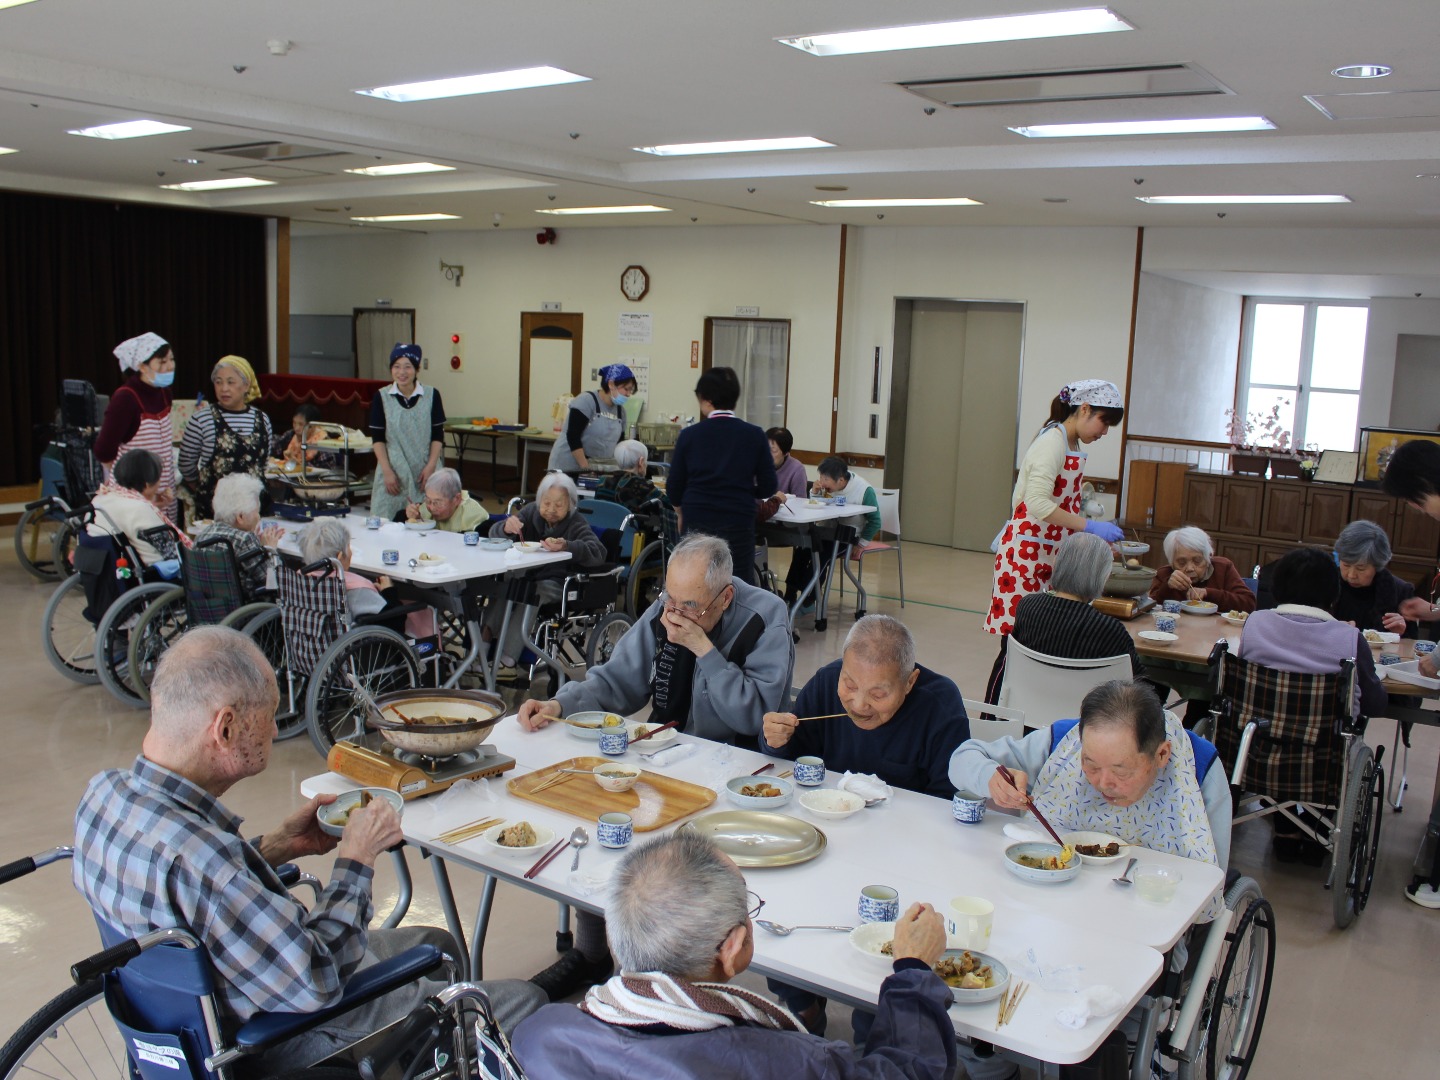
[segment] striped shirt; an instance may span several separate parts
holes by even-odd
[[[200,467],[214,457],[216,437],[214,411],[207,406],[197,409],[186,425],[179,452],[179,469],[182,476],[192,482],[198,479]],[[239,436],[250,436],[257,428],[264,432],[267,448],[274,438],[269,416],[251,405],[242,412],[224,411],[224,423]]]
[[[289,895],[255,846],[240,837],[241,819],[193,782],[140,756],[129,771],[108,769],[92,779],[77,809],[73,879],[99,918],[129,935],[179,926],[199,937],[216,971],[218,994],[225,1007],[239,1022],[266,1011],[313,1012],[338,1000],[347,979],[365,956],[368,924],[373,915],[370,868],[352,860],[337,859],[332,880],[309,911]]]
[[[1138,676],[1142,671],[1142,664],[1130,635],[1119,620],[1096,610],[1087,603],[1046,592],[1023,597],[1017,609],[1013,633],[1018,641],[1027,648],[1043,654],[1071,659],[1099,659],[1122,655],[1130,655],[1134,673]]]

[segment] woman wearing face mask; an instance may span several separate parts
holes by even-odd
[[[113,350],[123,373],[127,373],[123,383],[112,396],[93,449],[97,459],[104,467],[105,481],[112,481],[114,463],[130,449],[145,449],[157,454],[162,465],[156,504],[171,521],[177,520],[178,506],[174,495],[175,477],[171,415],[172,386],[175,372],[175,359],[170,345],[156,334],[148,332],[123,342]],[[74,500],[77,504],[84,500],[81,495]]]
[[[186,428],[180,448],[179,470],[195,500],[195,511],[198,518],[212,518],[212,495],[220,478],[237,473],[250,473],[263,481],[273,434],[269,418],[251,403],[260,397],[258,382],[248,360],[230,354],[220,359],[212,371],[213,403],[196,411]]]
[[[623,436],[625,423],[623,406],[635,392],[638,384],[632,371],[626,365],[616,363],[600,369],[600,389],[580,394],[570,402],[565,429],[557,439],[551,453],[548,468],[573,474],[591,467],[594,459],[611,459],[617,444]]]

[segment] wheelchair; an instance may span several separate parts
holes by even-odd
[[[643,504],[635,510],[625,524],[621,540],[621,558],[629,560],[622,573],[624,589],[624,609],[636,619],[653,604],[663,590],[669,555],[680,540],[678,518],[666,499],[658,497]]]
[[[616,606],[620,598],[620,566],[584,572],[574,572],[561,579],[559,600],[541,600],[538,588],[549,579],[518,578],[505,582],[505,595],[492,598],[491,603],[513,602],[521,620],[521,637],[535,657],[529,667],[528,676],[532,681],[542,667],[548,667],[554,676],[553,690],[568,680],[572,671],[583,670],[605,663],[635,620]]]
[[[81,380],[64,380],[54,435],[41,461],[41,499],[26,505],[15,531],[14,542],[18,561],[29,573],[41,580],[57,581],[70,575],[75,534],[67,516],[72,507],[85,505],[100,485],[103,473],[91,450],[103,413],[92,384]]]
[[[1383,747],[1376,753],[1364,740],[1366,717],[1354,713],[1355,660],[1346,660],[1337,674],[1303,675],[1268,669],[1231,656],[1224,641],[1216,646],[1210,661],[1216,674],[1216,693],[1209,720],[1221,758],[1230,766],[1237,805],[1235,824],[1277,813],[1330,852],[1325,888],[1331,891],[1332,915],[1338,929],[1348,928],[1366,907],[1374,876],[1385,792]]]

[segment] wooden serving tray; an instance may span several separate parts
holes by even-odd
[[[593,823],[604,812],[630,813],[636,833],[650,831],[680,820],[713,804],[717,796],[713,790],[646,770],[629,791],[607,792],[591,778],[577,774],[537,794],[534,789],[546,782],[560,769],[591,769],[602,764],[616,764],[613,759],[597,756],[587,756],[567,759],[508,781],[507,788],[511,794],[572,815]]]

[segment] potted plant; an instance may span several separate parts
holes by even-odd
[[[1228,433],[1231,446],[1230,460],[1232,471],[1238,475],[1265,476],[1268,468],[1273,476],[1300,476],[1298,462],[1290,450],[1291,432],[1281,426],[1280,410],[1289,400],[1276,401],[1269,410],[1242,414],[1236,409],[1227,409],[1224,414],[1228,419]]]

